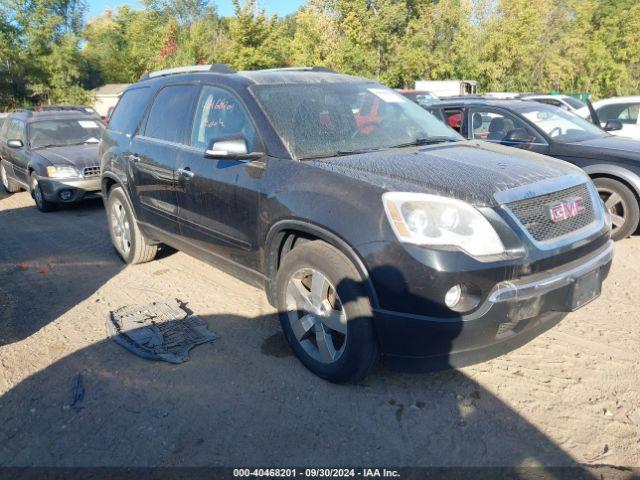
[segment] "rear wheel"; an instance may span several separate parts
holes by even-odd
[[[303,364],[315,374],[327,380],[338,383],[359,381],[369,373],[378,357],[378,348],[373,329],[370,300],[358,272],[350,261],[337,249],[321,241],[312,241],[295,248],[285,256],[276,277],[277,303],[282,328],[291,347]]]
[[[0,160],[0,179],[4,189],[8,193],[15,193],[19,191],[20,187],[13,181],[9,178],[3,161]]]
[[[141,231],[138,226],[127,198],[121,187],[114,187],[108,192],[107,207],[107,214],[110,234],[112,242],[116,251],[126,264],[137,264],[149,262],[155,258],[159,246],[150,244]]]
[[[45,198],[35,172],[33,172],[30,177],[31,187],[31,194],[36,204],[36,208],[41,212],[47,213],[53,211],[57,209],[58,205],[52,202],[47,201]]]
[[[640,221],[640,209],[637,198],[634,194],[627,186],[620,182],[609,178],[595,178],[594,182],[600,197],[611,215],[612,221],[612,231],[611,238],[616,241],[629,236],[635,232]]]

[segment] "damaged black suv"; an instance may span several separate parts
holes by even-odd
[[[314,67],[236,73],[224,65],[183,67],[149,74],[126,90],[113,114],[101,144],[102,188],[113,245],[126,263],[150,262],[163,243],[208,261],[266,290],[269,301],[277,308],[287,340],[304,365],[323,378],[339,383],[364,378],[380,356],[392,367],[421,370],[455,367],[488,359],[525,343],[599,295],[613,257],[609,218],[590,179],[578,167],[540,155],[476,141],[466,141],[422,108],[380,84]]]

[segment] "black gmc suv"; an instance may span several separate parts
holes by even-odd
[[[381,353],[390,366],[416,370],[446,368],[481,361],[524,344],[597,296],[611,265],[613,249],[609,220],[592,182],[578,167],[536,154],[478,141],[466,141],[419,106],[380,84],[314,67],[236,73],[224,65],[179,68],[148,74],[125,91],[111,118],[101,144],[102,188],[112,241],[123,261],[133,264],[152,260],[161,242],[205,260],[265,289],[270,302],[277,308],[287,340],[303,364],[323,378],[338,382],[363,379]],[[359,106],[375,100],[379,104],[374,114],[359,115]]]

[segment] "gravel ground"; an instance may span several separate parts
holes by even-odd
[[[637,304],[640,292],[640,237],[618,243],[613,269],[600,299],[566,318],[558,326],[515,352],[477,366],[433,374],[409,375],[380,369],[358,386],[333,386],[312,375],[292,356],[279,331],[277,320],[263,293],[183,253],[168,253],[150,264],[125,268],[112,250],[100,201],[47,214],[38,213],[25,192],[0,198],[0,466],[244,466],[323,465],[455,466],[568,465],[640,465],[640,309]],[[193,349],[190,362],[178,365],[139,359],[105,338],[106,313],[124,305],[172,299],[181,299],[222,338]],[[82,375],[85,397],[71,407],[77,375]]]

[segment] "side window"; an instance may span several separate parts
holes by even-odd
[[[598,115],[601,122],[605,123],[609,120],[619,120],[624,124],[637,124],[639,114],[640,104],[613,104],[601,107],[598,111]]]
[[[470,138],[498,142],[503,142],[511,132],[516,129],[524,129],[528,133],[533,134],[530,128],[518,118],[508,115],[489,110],[473,109],[471,116],[471,134]]]
[[[0,129],[0,139],[5,140],[7,140],[7,134],[9,127],[11,123],[11,120],[7,118],[6,120],[5,118],[1,128]]]
[[[7,133],[7,140],[11,140],[16,139],[21,140],[25,143],[24,132],[24,126],[25,126],[23,122],[19,120],[11,120]]]
[[[119,101],[116,107],[109,118],[108,129],[127,134],[132,135],[145,112],[150,92],[149,87],[130,89],[124,92]]]
[[[202,90],[196,109],[191,138],[191,145],[201,149],[209,148],[213,140],[243,135],[247,142],[248,151],[253,151],[255,136],[255,130],[241,104],[233,94],[223,89],[206,85]]]
[[[192,111],[192,107],[198,88],[196,85],[173,85],[162,88],[155,99],[147,120],[144,135],[149,137],[176,143],[185,143],[186,133],[191,129]]]
[[[433,108],[426,108],[426,110],[438,119],[444,123],[445,123],[442,113],[440,110],[441,109]]]
[[[462,119],[463,113],[462,109],[455,108],[457,109],[444,109],[444,115],[446,123],[457,132],[462,134]]]

